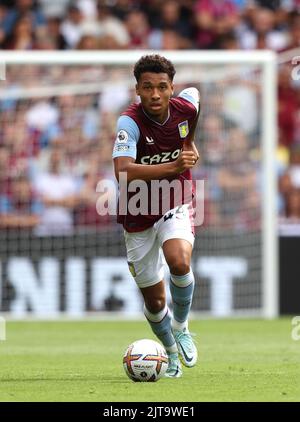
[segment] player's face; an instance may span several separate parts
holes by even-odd
[[[161,123],[165,121],[168,115],[168,111],[169,101],[173,93],[173,84],[169,78],[168,74],[164,73],[158,73],[146,72],[141,74],[140,78],[136,86],[136,92],[139,97],[140,95],[141,102],[145,111],[149,115],[155,120],[159,121]]]

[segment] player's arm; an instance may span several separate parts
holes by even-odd
[[[119,176],[120,172],[126,172],[128,182],[137,179],[147,181],[169,177],[170,177],[183,172],[187,169],[193,167],[197,159],[196,154],[192,151],[182,151],[176,160],[177,161],[154,165],[135,164],[138,143],[140,134],[139,129],[134,120],[127,116],[121,116],[118,121],[117,131],[118,130],[113,152],[114,167],[117,180],[119,180]]]
[[[195,135],[197,124],[199,120],[200,112],[200,94],[199,92],[196,88],[192,87],[190,88],[184,89],[184,90],[180,92],[179,97],[181,97],[190,102],[195,107],[196,111],[196,115],[187,137],[184,141],[183,148],[186,151],[193,151],[196,155],[198,160],[199,154],[197,148],[195,144]]]
[[[173,176],[181,173],[188,169],[193,167],[197,159],[196,154],[192,151],[182,151],[176,160],[172,162],[154,165],[149,165],[139,164],[135,163],[135,159],[130,157],[118,157],[114,159],[114,164],[115,174],[118,181],[120,172],[126,172],[128,182],[139,179],[145,181],[156,180]]]

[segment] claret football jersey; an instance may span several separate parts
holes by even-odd
[[[165,122],[159,123],[151,119],[143,109],[142,104],[131,104],[126,111],[124,111],[118,120],[117,129],[117,134],[113,151],[113,158],[124,156],[133,158],[137,164],[154,165],[175,161],[178,157],[183,147],[183,144],[196,117],[199,105],[199,95],[196,88],[187,88],[181,92],[178,96],[170,99],[169,106],[169,113]],[[151,191],[151,182],[147,182],[148,192],[148,213],[143,212],[133,215],[128,208],[124,211],[118,213],[118,222],[121,223],[128,232],[136,232],[145,230],[153,225],[166,211],[161,206],[163,191],[155,191],[155,198],[153,198],[153,191]],[[185,180],[192,181],[191,172],[189,169],[166,180],[170,181],[177,179],[183,184]],[[151,203],[159,203],[159,212],[152,213]],[[128,201],[137,193],[126,191],[126,198]],[[171,194],[170,209],[173,207]],[[183,197],[181,203],[186,203]]]

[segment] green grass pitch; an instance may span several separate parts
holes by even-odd
[[[6,322],[7,340],[0,342],[0,401],[86,401],[111,402],[121,401],[134,402],[143,401],[147,402],[238,401],[300,401],[300,342],[291,339],[291,319],[287,318],[272,321],[254,320],[193,320],[190,324],[191,331],[196,333],[199,353],[199,362],[195,368],[184,368],[183,378],[177,379],[162,379],[155,383],[134,383],[127,378],[122,366],[122,355],[126,348],[132,341],[143,338],[154,338],[146,322],[112,321],[46,322]]]

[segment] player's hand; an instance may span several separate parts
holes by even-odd
[[[183,151],[192,151],[196,154],[197,158],[196,162],[197,160],[198,162],[199,156],[200,158],[198,150],[194,142],[189,142],[185,141],[183,144]]]
[[[193,151],[188,151],[182,150],[177,159],[174,163],[176,167],[176,171],[177,173],[181,173],[188,169],[192,168],[195,164],[197,162],[198,158],[197,154]]]

